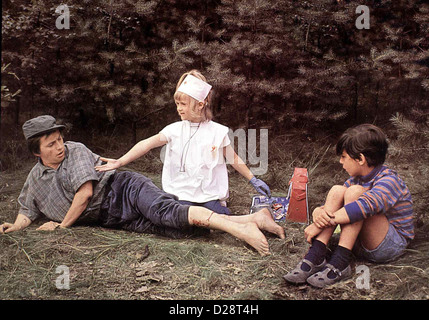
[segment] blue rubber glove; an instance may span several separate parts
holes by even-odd
[[[254,177],[251,178],[250,182],[253,186],[257,192],[269,198],[271,197],[271,193],[270,189],[267,184],[263,181]]]

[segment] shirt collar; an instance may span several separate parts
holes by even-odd
[[[360,177],[360,180],[365,183],[370,181],[371,180],[381,171],[385,168],[383,165],[380,165],[376,167],[368,174]]]
[[[38,157],[38,161],[36,165],[37,170],[38,178],[41,178],[46,171],[53,170],[53,169],[44,165],[40,157]]]

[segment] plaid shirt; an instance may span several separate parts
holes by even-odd
[[[65,143],[65,157],[57,170],[44,166],[40,160],[32,169],[29,174],[18,199],[20,206],[19,213],[23,214],[33,221],[42,216],[44,216],[53,221],[62,222],[68,211],[75,195],[79,188],[87,181],[93,181],[93,197],[85,210],[79,218],[79,220],[95,220],[98,216],[100,205],[103,199],[105,187],[109,177],[114,173],[114,171],[102,172],[95,171],[94,166],[100,164],[99,156],[91,152],[87,147],[80,143],[70,141]]]

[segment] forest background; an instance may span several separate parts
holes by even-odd
[[[0,142],[0,174],[7,177],[25,176],[34,160],[27,152],[21,129],[24,120],[42,114],[50,114],[66,123],[69,129],[65,139],[80,141],[103,156],[119,156],[139,140],[156,133],[168,124],[178,120],[173,98],[175,86],[181,74],[191,69],[200,69],[214,87],[213,111],[215,120],[233,129],[269,129],[269,171],[262,177],[274,191],[287,190],[289,178],[295,166],[308,167],[313,184],[310,199],[313,206],[322,201],[331,182],[340,183],[347,177],[341,171],[332,148],[339,134],[352,125],[367,122],[380,126],[388,133],[391,143],[389,160],[407,180],[414,198],[418,230],[427,229],[429,125],[429,5],[425,0],[366,1],[216,0],[194,1],[158,0],[154,1],[128,0],[123,1],[73,0],[65,1],[70,15],[70,29],[57,29],[56,21],[63,12],[55,11],[61,3],[51,0],[36,1],[4,0],[2,4],[2,59]],[[159,180],[160,170],[159,154],[155,153],[138,162],[137,169]],[[370,29],[357,29],[356,22],[363,13],[355,11],[360,4],[369,7]],[[250,199],[238,200],[241,191],[233,189],[230,205],[240,210]],[[2,186],[2,201],[19,193],[19,186],[11,191]],[[10,209],[1,218],[12,216]],[[425,231],[420,237],[426,241]]]

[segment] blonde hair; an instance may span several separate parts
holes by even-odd
[[[191,75],[207,83],[206,79],[198,70],[194,69],[190,71],[183,74],[180,78],[176,86],[176,91],[174,95],[174,100],[176,101],[181,100],[184,95],[189,99],[190,103],[191,112],[193,113],[193,116],[200,117],[202,118],[202,121],[208,121],[212,120],[213,116],[212,111],[210,105],[212,94],[212,89],[209,93],[204,101],[204,105],[202,109],[200,115],[197,111],[197,108],[199,101],[186,94],[181,92],[177,92],[177,90],[187,75]]]

